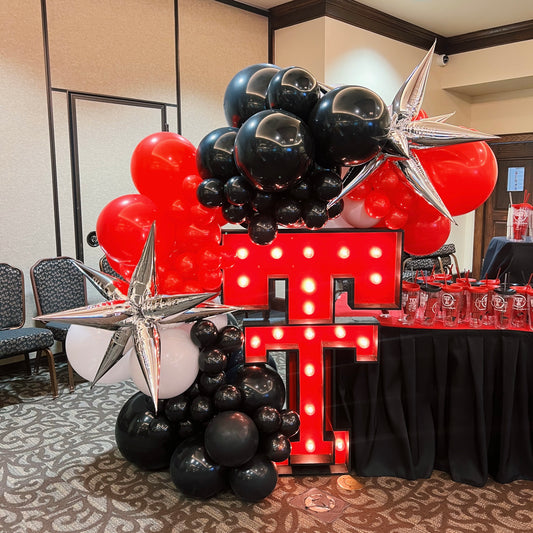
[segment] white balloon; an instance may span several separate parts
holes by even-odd
[[[344,200],[344,208],[340,216],[345,219],[353,228],[369,228],[374,226],[382,219],[378,218],[374,218],[369,216],[364,207],[364,200],[355,200],[345,197]]]
[[[68,330],[65,344],[65,348],[68,360],[75,371],[82,377],[90,382],[92,382],[104,356],[114,332],[108,330],[78,325],[71,325]],[[99,384],[109,384],[130,379],[129,362],[126,354],[96,383]],[[132,344],[131,337],[126,346],[125,353]]]
[[[197,376],[199,369],[198,363],[199,351],[190,338],[191,324],[180,324],[176,325],[159,326],[161,354],[159,392],[159,399],[171,398],[186,391],[194,382]],[[130,372],[136,386],[146,395],[150,394],[140,365],[133,347],[128,352],[130,360]]]
[[[324,228],[339,228],[337,229],[353,228],[353,226],[346,221],[342,216],[342,213],[341,215],[333,219],[329,219],[324,226]]]

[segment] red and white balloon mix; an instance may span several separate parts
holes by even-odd
[[[404,251],[414,255],[425,255],[441,247],[447,241],[451,227],[450,221],[431,206],[408,185],[403,174],[392,161],[388,160],[364,181],[350,192],[345,199],[345,207],[339,218],[349,226],[356,228],[375,228],[404,229]],[[497,163],[494,155],[487,143],[480,141],[463,144],[417,151],[417,155],[442,200],[453,216],[463,215],[475,209],[487,200],[495,186],[497,175]]]
[[[169,132],[159,132],[151,135],[142,140],[134,150],[131,161],[131,175],[139,194],[129,194],[115,199],[106,205],[99,215],[96,228],[98,240],[114,270],[129,280],[138,261],[147,236],[154,221],[156,222],[156,239],[157,275],[159,291],[164,294],[191,293],[219,290],[222,278],[222,266],[227,266],[233,259],[225,257],[220,242],[220,226],[224,223],[219,210],[209,209],[201,205],[196,196],[197,187],[202,180],[196,166],[196,149],[192,143],[180,135]]]

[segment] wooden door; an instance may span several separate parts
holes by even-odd
[[[513,203],[523,202],[524,190],[508,192],[508,174],[519,176],[523,173],[524,182],[523,187],[533,194],[533,133],[523,133],[525,134],[502,135],[496,140],[489,143],[498,161],[498,177],[495,189],[487,201],[476,210],[475,219],[474,247],[473,254],[473,273],[477,278],[480,273],[483,259],[491,239],[496,236],[505,236],[507,231],[506,223],[507,219],[507,213],[511,195]]]

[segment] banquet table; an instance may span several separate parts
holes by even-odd
[[[510,283],[527,283],[529,277],[533,270],[533,242],[529,241],[512,241],[508,240],[504,237],[494,237],[490,242],[484,260],[481,274],[481,278],[493,278],[498,277],[503,280],[504,274],[508,274]]]
[[[361,476],[391,476],[412,479],[429,477],[434,469],[447,471],[455,481],[477,486],[484,486],[489,476],[502,484],[517,479],[533,479],[533,332],[520,330],[428,329],[379,326],[379,354],[377,363],[358,363],[345,367],[337,375],[336,409],[343,409],[347,414],[351,428],[351,460],[354,473]]]

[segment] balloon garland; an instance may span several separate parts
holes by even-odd
[[[377,226],[406,231],[406,252],[422,255],[438,249],[448,238],[453,217],[473,210],[486,200],[495,186],[497,171],[495,158],[487,144],[481,141],[493,136],[444,123],[452,114],[429,118],[421,108],[434,49],[434,45],[400,89],[390,107],[369,88],[356,86],[326,87],[305,69],[298,67],[281,68],[270,64],[250,65],[236,74],[225,89],[224,110],[229,127],[213,130],[201,140],[196,153],[199,174],[203,179],[197,190],[197,198],[204,207],[220,209],[224,221],[246,227],[252,242],[261,245],[270,244],[276,238],[278,227],[320,229],[333,219],[341,217],[340,225],[364,228]]]
[[[274,462],[285,461],[290,455],[290,437],[299,431],[299,417],[296,412],[284,409],[285,387],[279,374],[267,365],[243,365],[242,347],[244,336],[240,328],[231,324],[218,328],[212,320],[202,320],[194,323],[190,331],[191,342],[200,349],[199,362],[200,371],[195,381],[188,390],[172,398],[160,401],[157,416],[148,396],[140,392],[131,397],[124,405],[118,416],[115,430],[117,446],[124,457],[141,468],[149,470],[169,469],[171,478],[178,489],[187,496],[202,499],[209,498],[228,488],[239,498],[249,501],[258,501],[268,496],[276,488],[277,474]]]

